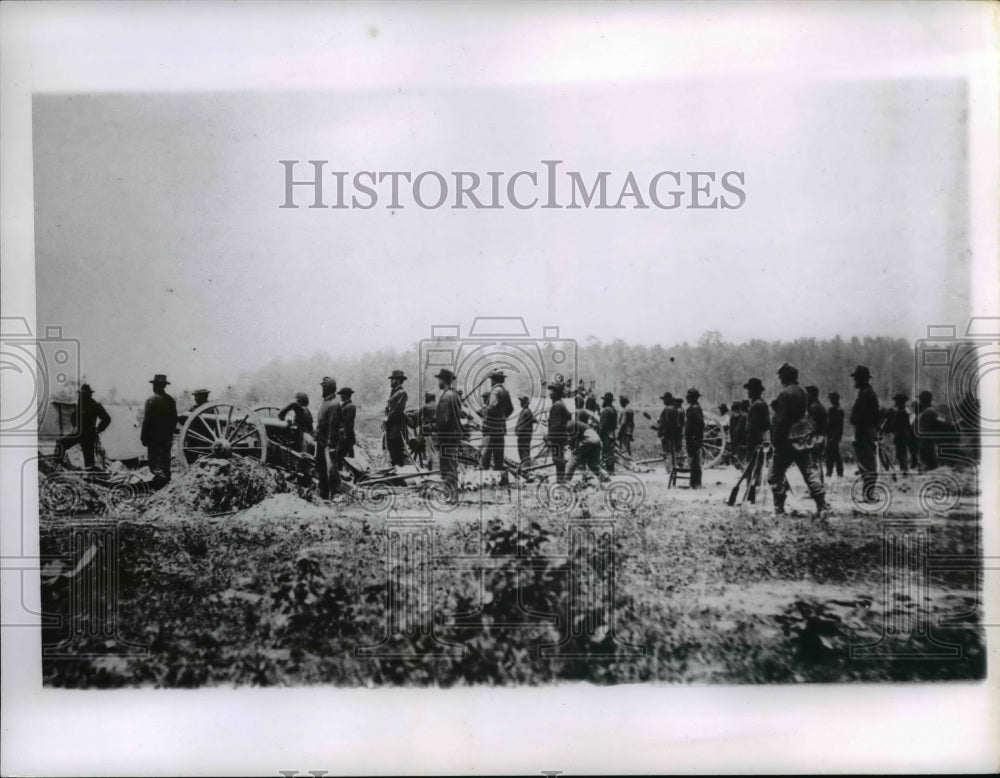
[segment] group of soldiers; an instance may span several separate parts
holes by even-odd
[[[827,511],[824,477],[843,476],[844,466],[840,451],[846,416],[837,391],[828,393],[829,407],[822,404],[817,386],[800,387],[798,369],[786,362],[776,372],[783,388],[770,403],[764,400],[764,382],[753,376],[744,385],[748,398],[718,408],[730,441],[729,456],[739,466],[764,451],[773,462],[768,477],[777,513],[782,513],[788,488],[786,472],[793,465],[799,469],[820,514]],[[507,422],[515,410],[501,369],[489,373],[490,389],[481,395],[482,405],[471,413],[450,369],[443,368],[435,375],[440,393],[427,392],[414,420],[407,413],[406,373],[399,369],[391,371],[389,395],[384,412],[384,446],[392,466],[406,465],[415,451],[429,470],[436,454],[444,483],[457,494],[459,454],[467,447],[468,428],[478,422],[482,432],[480,469],[501,471],[501,485],[509,479],[504,456]],[[594,383],[573,385],[558,374],[546,385],[550,402],[544,443],[560,482],[570,480],[578,469],[589,470],[603,480],[615,471],[616,448],[630,456],[635,432],[635,413],[627,396],[618,397],[607,391],[598,399]],[[875,500],[882,435],[891,435],[899,470],[933,470],[938,464],[934,434],[953,429],[934,409],[932,393],[922,390],[911,414],[906,393],[896,393],[893,408],[881,408],[868,366],[858,365],[851,374],[858,392],[847,420],[854,429],[854,448],[865,500]],[[301,391],[277,416],[288,420],[296,449],[304,452],[313,438],[320,497],[325,499],[338,491],[345,459],[355,457],[355,407],[350,386],[338,389],[336,380],[328,376],[321,379],[322,401],[315,425],[309,406],[309,396]],[[655,425],[668,471],[686,462],[691,489],[702,488],[701,454],[706,426],[698,389],[690,388],[682,399],[667,391],[661,397],[664,406]],[[145,403],[140,438],[147,451],[154,489],[170,482],[172,444],[178,421],[176,402],[166,391],[167,376],[158,373],[151,381],[153,394]],[[99,436],[112,422],[87,383],[79,387],[79,416],[74,435],[58,439],[56,450],[60,458],[70,447],[81,445],[86,466],[92,469]],[[539,424],[527,395],[521,395],[514,430],[521,469],[531,465],[534,428]],[[208,390],[197,390],[193,410],[208,401]],[[419,429],[420,446],[413,444],[408,427]]]

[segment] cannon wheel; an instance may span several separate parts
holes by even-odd
[[[265,462],[267,450],[267,433],[261,417],[253,410],[238,403],[219,400],[203,404],[190,413],[181,430],[179,437],[180,464],[183,469],[200,458],[208,456],[243,456]]]
[[[281,409],[275,405],[261,405],[253,408],[254,413],[265,418],[276,418],[280,412]]]
[[[727,437],[721,422],[717,417],[706,415],[704,434],[701,450],[701,464],[703,468],[711,468],[720,463],[726,449]]]

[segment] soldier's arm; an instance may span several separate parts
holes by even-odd
[[[100,421],[95,432],[100,433],[107,429],[111,422],[111,418],[102,404],[98,403],[97,406],[97,415]]]

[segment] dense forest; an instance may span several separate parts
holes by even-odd
[[[873,385],[885,405],[894,393],[905,390],[913,398],[918,390],[929,388],[942,403],[948,403],[947,371],[922,374],[917,387],[914,367],[915,353],[913,343],[901,338],[875,337],[821,340],[808,338],[786,341],[753,340],[742,343],[726,342],[718,331],[708,331],[694,344],[684,343],[670,347],[631,345],[619,340],[605,343],[593,337],[577,345],[577,370],[567,361],[565,375],[595,382],[597,390],[625,394],[640,405],[656,405],[663,391],[682,392],[692,386],[702,391],[702,404],[712,406],[746,396],[742,386],[751,375],[761,378],[773,398],[779,386],[775,370],[785,360],[800,368],[800,383],[818,385],[824,398],[829,391],[838,391],[848,404],[855,393],[850,373],[857,364],[866,364],[873,373]],[[289,400],[297,390],[317,395],[320,378],[329,375],[354,389],[356,402],[362,406],[382,405],[387,395],[390,370],[400,368],[413,378],[418,370],[419,351],[416,346],[408,351],[384,350],[351,358],[340,358],[319,352],[305,359],[275,359],[258,370],[242,374],[225,390],[217,389],[212,396],[229,396],[251,403]],[[411,405],[418,401],[416,379],[410,381]],[[527,390],[515,385],[513,391]]]

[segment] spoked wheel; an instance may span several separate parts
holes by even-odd
[[[228,458],[232,456],[241,456],[265,462],[267,450],[267,433],[262,419],[255,411],[238,403],[226,401],[212,401],[196,408],[188,417],[179,435],[180,465],[186,467],[202,457]]]
[[[720,463],[726,448],[726,433],[719,419],[711,416],[706,416],[704,434],[701,450],[701,467],[710,468]]]

